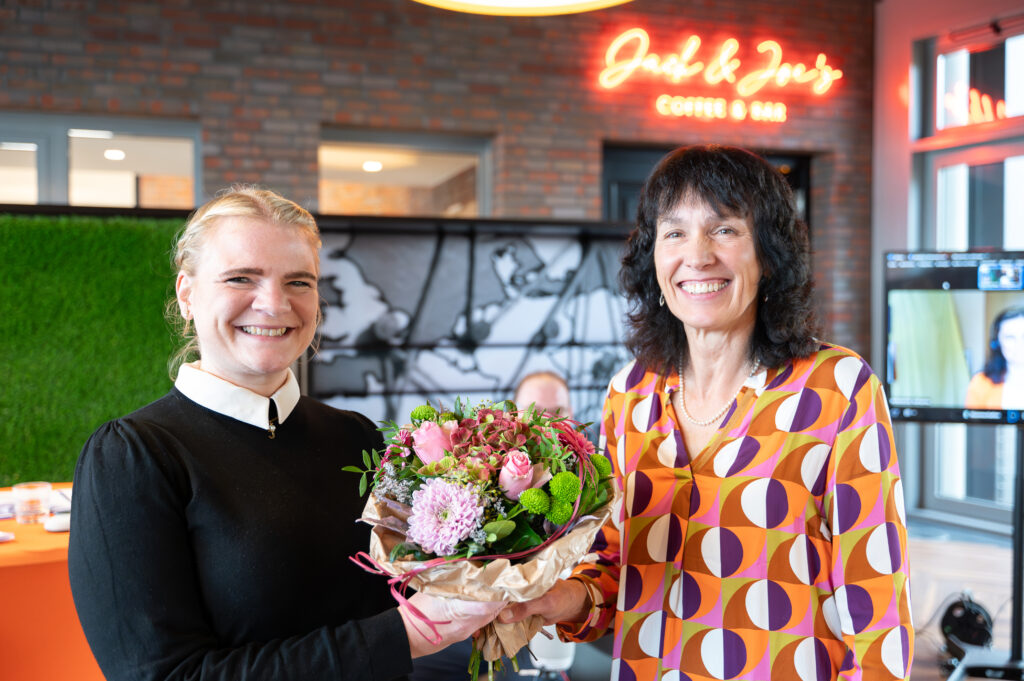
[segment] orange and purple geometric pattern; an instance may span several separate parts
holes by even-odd
[[[877,681],[908,678],[913,651],[903,497],[888,409],[880,383],[864,360],[848,349],[823,343],[815,354],[756,374],[747,380],[707,447],[690,457],[683,443],[670,400],[679,382],[630,363],[611,380],[602,420],[602,442],[623,491],[621,512],[598,534],[594,547],[598,560],[578,566],[573,575],[588,585],[596,604],[589,620],[579,629],[560,628],[567,640],[594,640],[614,627],[613,681],[706,681],[728,679],[763,681]]]

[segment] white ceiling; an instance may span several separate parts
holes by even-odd
[[[194,172],[193,147],[192,140],[184,138],[165,138],[144,136],[117,135],[109,139],[69,137],[69,162],[73,170],[130,171],[142,175],[192,176]],[[125,152],[125,160],[113,161],[104,158],[103,154],[106,149],[119,149]]]
[[[351,183],[424,187],[433,187],[477,164],[477,155],[445,152],[428,152],[411,148],[346,142],[322,144],[319,151],[319,161],[321,177],[328,180]],[[380,172],[367,172],[362,169],[363,163],[368,160],[378,161],[384,166]]]

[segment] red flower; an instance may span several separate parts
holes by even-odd
[[[573,452],[579,457],[588,457],[595,453],[595,447],[587,437],[581,432],[576,430],[567,422],[562,421],[551,424],[556,428],[558,435],[558,439],[560,443]]]

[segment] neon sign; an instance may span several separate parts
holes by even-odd
[[[957,82],[954,86],[952,91],[944,94],[943,102],[946,109],[953,116],[954,120],[965,121],[968,125],[1004,119],[1007,117],[1006,110],[1006,104],[1004,100],[993,100],[989,94],[982,94],[977,88],[970,88],[964,97],[966,86],[963,82]]]
[[[706,55],[704,60],[697,59],[702,43],[700,36],[690,35],[677,53],[670,53],[663,56],[650,51],[650,36],[641,28],[632,28],[622,33],[611,42],[605,54],[605,66],[598,78],[599,85],[607,89],[615,88],[638,73],[647,73],[675,84],[700,78],[709,85],[730,84],[740,98],[730,100],[720,97],[691,96],[662,94],[655,99],[655,109],[660,114],[666,116],[782,122],[786,120],[786,107],[784,103],[769,101],[745,101],[772,83],[779,88],[804,86],[814,94],[821,95],[829,91],[833,83],[843,77],[843,72],[828,64],[828,57],[823,53],[818,54],[813,66],[783,61],[783,49],[777,41],[766,40],[756,45],[757,52],[764,56],[753,68],[740,70],[743,64],[737,56],[740,43],[734,38],[725,39],[714,54]]]

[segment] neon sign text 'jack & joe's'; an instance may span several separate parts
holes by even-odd
[[[689,35],[679,52],[663,56],[650,52],[650,37],[643,29],[633,28],[622,33],[612,41],[605,54],[605,67],[599,75],[599,84],[606,89],[615,88],[641,70],[674,83],[691,80],[703,72],[703,80],[710,85],[731,83],[740,99],[750,97],[772,83],[780,88],[806,84],[815,95],[822,95],[830,89],[833,83],[843,77],[843,72],[829,65],[825,53],[818,54],[813,66],[782,61],[783,49],[777,41],[765,40],[757,45],[757,52],[766,56],[756,67],[745,72],[741,71],[742,61],[735,57],[739,50],[739,42],[733,38],[726,39],[712,58],[705,61],[695,59],[702,44],[699,36]],[[783,122],[786,118],[786,107],[782,102],[730,100],[720,97],[685,96],[662,94],[655,99],[655,107],[660,115],[712,118],[750,119],[768,122]]]

